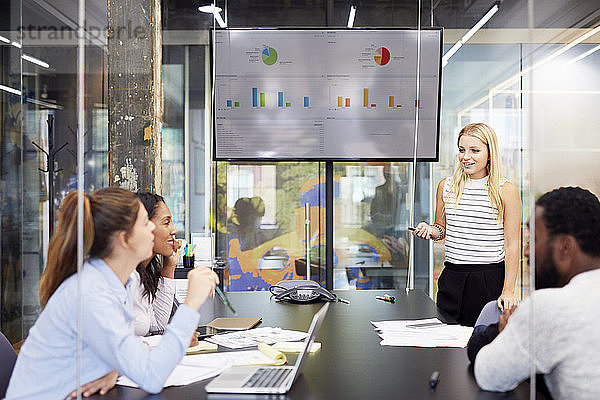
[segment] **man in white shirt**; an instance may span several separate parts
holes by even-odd
[[[533,360],[537,374],[542,374],[553,399],[600,399],[600,319],[597,312],[600,298],[600,203],[597,197],[582,188],[568,187],[545,193],[536,203],[535,228],[535,252],[536,286],[537,290],[516,309],[513,314],[508,313],[499,320],[500,333],[493,341],[478,352],[474,366],[477,383],[483,390],[500,391],[511,390],[530,376],[530,365]],[[530,348],[533,337],[534,349]]]

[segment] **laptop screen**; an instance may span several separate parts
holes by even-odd
[[[314,316],[310,327],[308,331],[308,336],[305,340],[305,345],[303,351],[299,355],[297,359],[292,372],[293,378],[289,381],[287,386],[288,390],[295,381],[300,371],[315,340],[318,331],[321,325],[328,310],[329,306],[329,302],[326,302],[323,306]]]

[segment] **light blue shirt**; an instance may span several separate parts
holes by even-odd
[[[85,262],[81,274],[82,311],[81,332],[82,341],[81,364],[81,384],[95,380],[115,369],[135,382],[149,393],[160,393],[168,376],[183,357],[199,321],[199,313],[184,305],[179,307],[158,346],[149,350],[134,333],[133,322],[135,317],[127,290],[107,264],[102,259],[92,259]],[[21,349],[7,390],[6,399],[63,399],[76,388],[77,294],[77,273],[62,283],[52,296],[30,332],[28,337]]]

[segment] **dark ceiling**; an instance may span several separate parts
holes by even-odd
[[[430,26],[433,8],[433,25],[448,28],[471,28],[496,2],[492,0],[425,0],[420,2],[408,0],[246,0],[228,1],[218,0],[216,4],[225,9],[230,27],[324,26],[339,27],[346,25],[351,3],[357,7],[355,26],[372,27],[417,27],[417,17],[420,5],[422,26]],[[534,26],[540,28],[555,28],[590,27],[600,22],[600,2],[596,0],[546,0],[534,2]],[[167,29],[206,29],[212,25],[212,17],[197,12],[197,6],[210,3],[187,0],[164,0],[163,5],[163,26]],[[487,27],[496,28],[528,28],[527,0],[503,0],[500,5],[500,10]]]
[[[230,27],[276,27],[280,26],[311,27],[341,27],[346,25],[350,5],[354,4],[357,8],[355,27],[416,27],[420,2],[413,0],[223,0],[217,0],[217,4],[224,9]],[[0,0],[0,6],[3,11],[0,15],[0,31],[13,30],[21,24],[31,23],[39,26],[75,24],[77,20],[77,0]],[[579,28],[595,26],[600,22],[600,0],[544,0],[534,2],[534,24],[536,28]],[[430,26],[433,8],[433,25],[448,28],[470,28],[482,17],[493,4],[494,0],[423,0],[420,4],[422,26]],[[202,30],[210,28],[214,22],[212,16],[198,11],[198,6],[208,4],[211,0],[162,0],[162,21],[164,30]],[[527,0],[502,0],[500,10],[486,26],[490,28],[528,28]],[[86,5],[88,25],[103,26],[106,20],[106,0],[87,0]]]

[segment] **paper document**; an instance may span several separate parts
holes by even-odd
[[[192,243],[192,246],[195,246],[194,250],[195,260],[203,262],[208,263],[209,267],[212,259],[212,236],[206,236],[194,235],[191,239]]]
[[[259,344],[258,350],[252,350],[238,351],[204,354],[186,355],[175,368],[165,383],[164,387],[185,385],[216,376],[228,368],[234,366],[282,365],[287,363],[287,358],[283,353],[265,344]],[[125,376],[120,376],[117,381],[118,385],[133,387],[138,387],[137,384]],[[150,339],[150,343],[158,343],[155,336],[142,339]]]
[[[189,347],[185,350],[187,355],[201,353],[206,352],[217,351],[218,347],[216,344],[212,343],[203,340],[193,347]],[[157,346],[161,339],[163,335],[152,335],[154,336],[143,337],[141,338],[143,343],[150,348]]]
[[[304,340],[308,335],[307,333],[298,331],[286,330],[280,328],[264,327],[249,330],[225,334],[214,335],[206,340],[224,347],[235,348],[233,349],[255,346],[261,343],[272,344],[278,342]]]
[[[262,317],[220,317],[211,321],[207,325],[217,329],[226,330],[246,330],[251,328],[257,325],[262,321]]]
[[[431,327],[437,327],[446,326],[446,324],[442,323],[439,319],[435,318],[428,318],[430,319],[407,320],[403,320],[381,321],[378,322],[374,321],[370,321],[375,327],[378,330],[394,331],[407,329],[407,326],[411,326],[412,329],[417,329],[412,327],[416,326],[420,326],[424,328],[418,328],[419,330],[425,328],[425,324],[431,324]]]
[[[298,342],[279,342],[272,345],[271,347],[282,352],[287,353],[298,353],[303,352],[306,344],[302,341]],[[309,351],[311,353],[318,351],[321,347],[321,342],[313,342],[313,343]]]
[[[274,353],[268,354],[260,350],[251,350],[224,352],[186,356],[179,365],[192,367],[195,366],[218,365],[225,364],[229,366],[282,365],[286,363],[287,359],[284,354],[271,348]]]
[[[382,340],[380,345],[397,346],[426,347],[454,347],[465,348],[472,333],[474,328],[457,325],[448,325],[443,323],[436,318],[431,319],[387,321],[371,322],[374,326]]]
[[[184,303],[187,295],[188,285],[188,280],[186,279],[175,279],[175,297],[180,304]]]
[[[218,347],[216,344],[208,342],[203,340],[204,341],[199,341],[198,345],[192,347],[188,347],[186,350],[186,354],[188,355],[209,352],[217,351]]]
[[[186,244],[187,244],[186,240],[182,239],[178,239],[181,245],[179,252],[178,262],[177,265],[183,267],[183,257],[185,254]]]
[[[175,386],[180,386],[189,384],[217,376],[226,369],[230,367],[226,359],[222,359],[216,358],[208,360],[190,360],[191,357],[201,357],[203,356],[191,355],[184,357],[182,361],[176,366],[165,382],[164,387]],[[117,381],[118,385],[133,387],[140,387],[126,376],[120,376]]]

